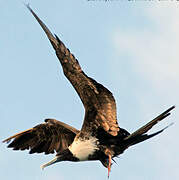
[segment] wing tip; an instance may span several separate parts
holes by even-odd
[[[24,6],[28,8],[28,11],[29,9],[32,13],[32,10],[30,6],[30,3],[27,3],[23,2]]]
[[[6,143],[4,142],[8,143],[13,139],[20,135],[21,135],[28,132],[29,131],[30,131],[34,128],[29,128],[31,129],[28,129],[19,133],[14,134],[16,135],[11,136],[8,138],[2,141],[2,143]]]
[[[51,43],[55,50],[56,48],[57,50],[58,45],[58,41],[51,32],[41,19],[40,19],[30,6],[29,2],[28,4],[24,3],[24,4],[27,8],[32,14],[40,25],[42,29],[43,29]]]
[[[8,143],[13,139],[15,135],[13,136],[12,136],[2,141],[2,143]]]
[[[2,143],[6,143],[4,142],[9,143],[11,139],[8,138],[4,140],[3,139]]]

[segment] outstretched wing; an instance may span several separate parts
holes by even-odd
[[[98,83],[94,80],[86,75],[82,70],[78,62],[75,58],[65,46],[63,43],[56,35],[54,36],[45,25],[28,5],[27,6],[28,8],[45,32],[56,52],[56,54],[62,66],[65,75],[71,83],[77,92],[81,99],[85,108],[85,117],[84,122],[82,127],[82,131],[88,132],[92,132],[93,130],[98,128],[99,126],[103,128],[106,132],[114,136],[116,136],[119,129],[116,116],[116,104],[113,96],[111,92],[102,85]]]
[[[9,148],[13,148],[13,150],[29,150],[30,148],[29,154],[35,153],[40,153],[45,152],[45,154],[47,154],[54,153],[54,149],[56,152],[60,152],[68,148],[68,147],[73,141],[76,135],[79,131],[76,129],[62,122],[58,121],[54,119],[46,119],[45,122],[25,131],[15,134],[16,135],[10,137],[3,141],[8,143],[12,140],[13,140],[8,146]]]

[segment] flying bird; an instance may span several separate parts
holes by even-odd
[[[85,74],[76,58],[58,37],[57,35],[53,35],[47,27],[30,7],[28,4],[27,7],[38,22],[46,34],[55,51],[58,58],[62,66],[64,74],[70,82],[78,94],[85,108],[85,114],[83,124],[81,130],[79,130],[69,125],[54,119],[45,119],[45,122],[34,127],[16,134],[2,141],[9,143],[8,147],[14,150],[29,150],[29,154],[36,153],[43,153],[48,154],[57,152],[55,158],[40,167],[43,169],[48,166],[61,161],[72,161],[76,162],[81,161],[88,161],[97,160],[101,162],[104,167],[108,168],[108,178],[111,168],[112,160],[115,162],[114,158],[120,155],[129,147],[155,136],[165,130],[168,126],[152,134],[147,134],[148,131],[156,124],[170,115],[170,111],[176,107],[174,105],[148,123],[131,134],[126,130],[122,128],[118,125],[116,113],[116,105],[115,100],[112,94],[109,90],[99,83]]]

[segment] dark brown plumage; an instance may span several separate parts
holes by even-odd
[[[58,121],[54,119],[46,119],[44,124],[40,124],[32,128],[22,132],[14,135],[3,141],[3,142],[7,142],[11,140],[12,139],[14,139],[13,142],[8,145],[9,148],[13,148],[13,150],[29,150],[30,148],[29,154],[36,153],[40,153],[45,152],[45,154],[55,153],[54,152],[54,150],[59,153],[68,148],[68,147],[73,141],[76,135],[76,134],[80,132],[76,129],[62,122]]]
[[[62,161],[100,160],[104,166],[108,168],[108,174],[110,171],[112,158],[116,157],[122,153],[130,146],[136,144],[152,137],[162,132],[165,128],[157,132],[150,135],[146,134],[154,125],[168,116],[174,107],[173,106],[151,121],[147,124],[131,134],[127,131],[119,127],[118,124],[116,114],[116,105],[115,100],[111,92],[105,87],[86,75],[82,70],[78,62],[70,51],[65,46],[61,40],[55,35],[55,37],[29,6],[27,6],[30,11],[44,30],[54,49],[63,69],[64,74],[71,83],[82,101],[85,109],[85,115],[82,127],[80,131],[62,122],[52,119],[46,119],[44,123],[10,137],[2,142],[8,142],[13,141],[7,146],[16,150],[30,150],[29,153],[40,153],[44,152],[46,154],[57,152],[56,158],[41,167],[43,168],[57,162]]]

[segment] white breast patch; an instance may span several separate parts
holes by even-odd
[[[98,141],[95,137],[91,137],[87,140],[77,139],[69,146],[69,150],[71,151],[73,155],[81,161],[83,161],[88,160],[88,156],[93,154],[95,151],[99,149],[97,146]]]

